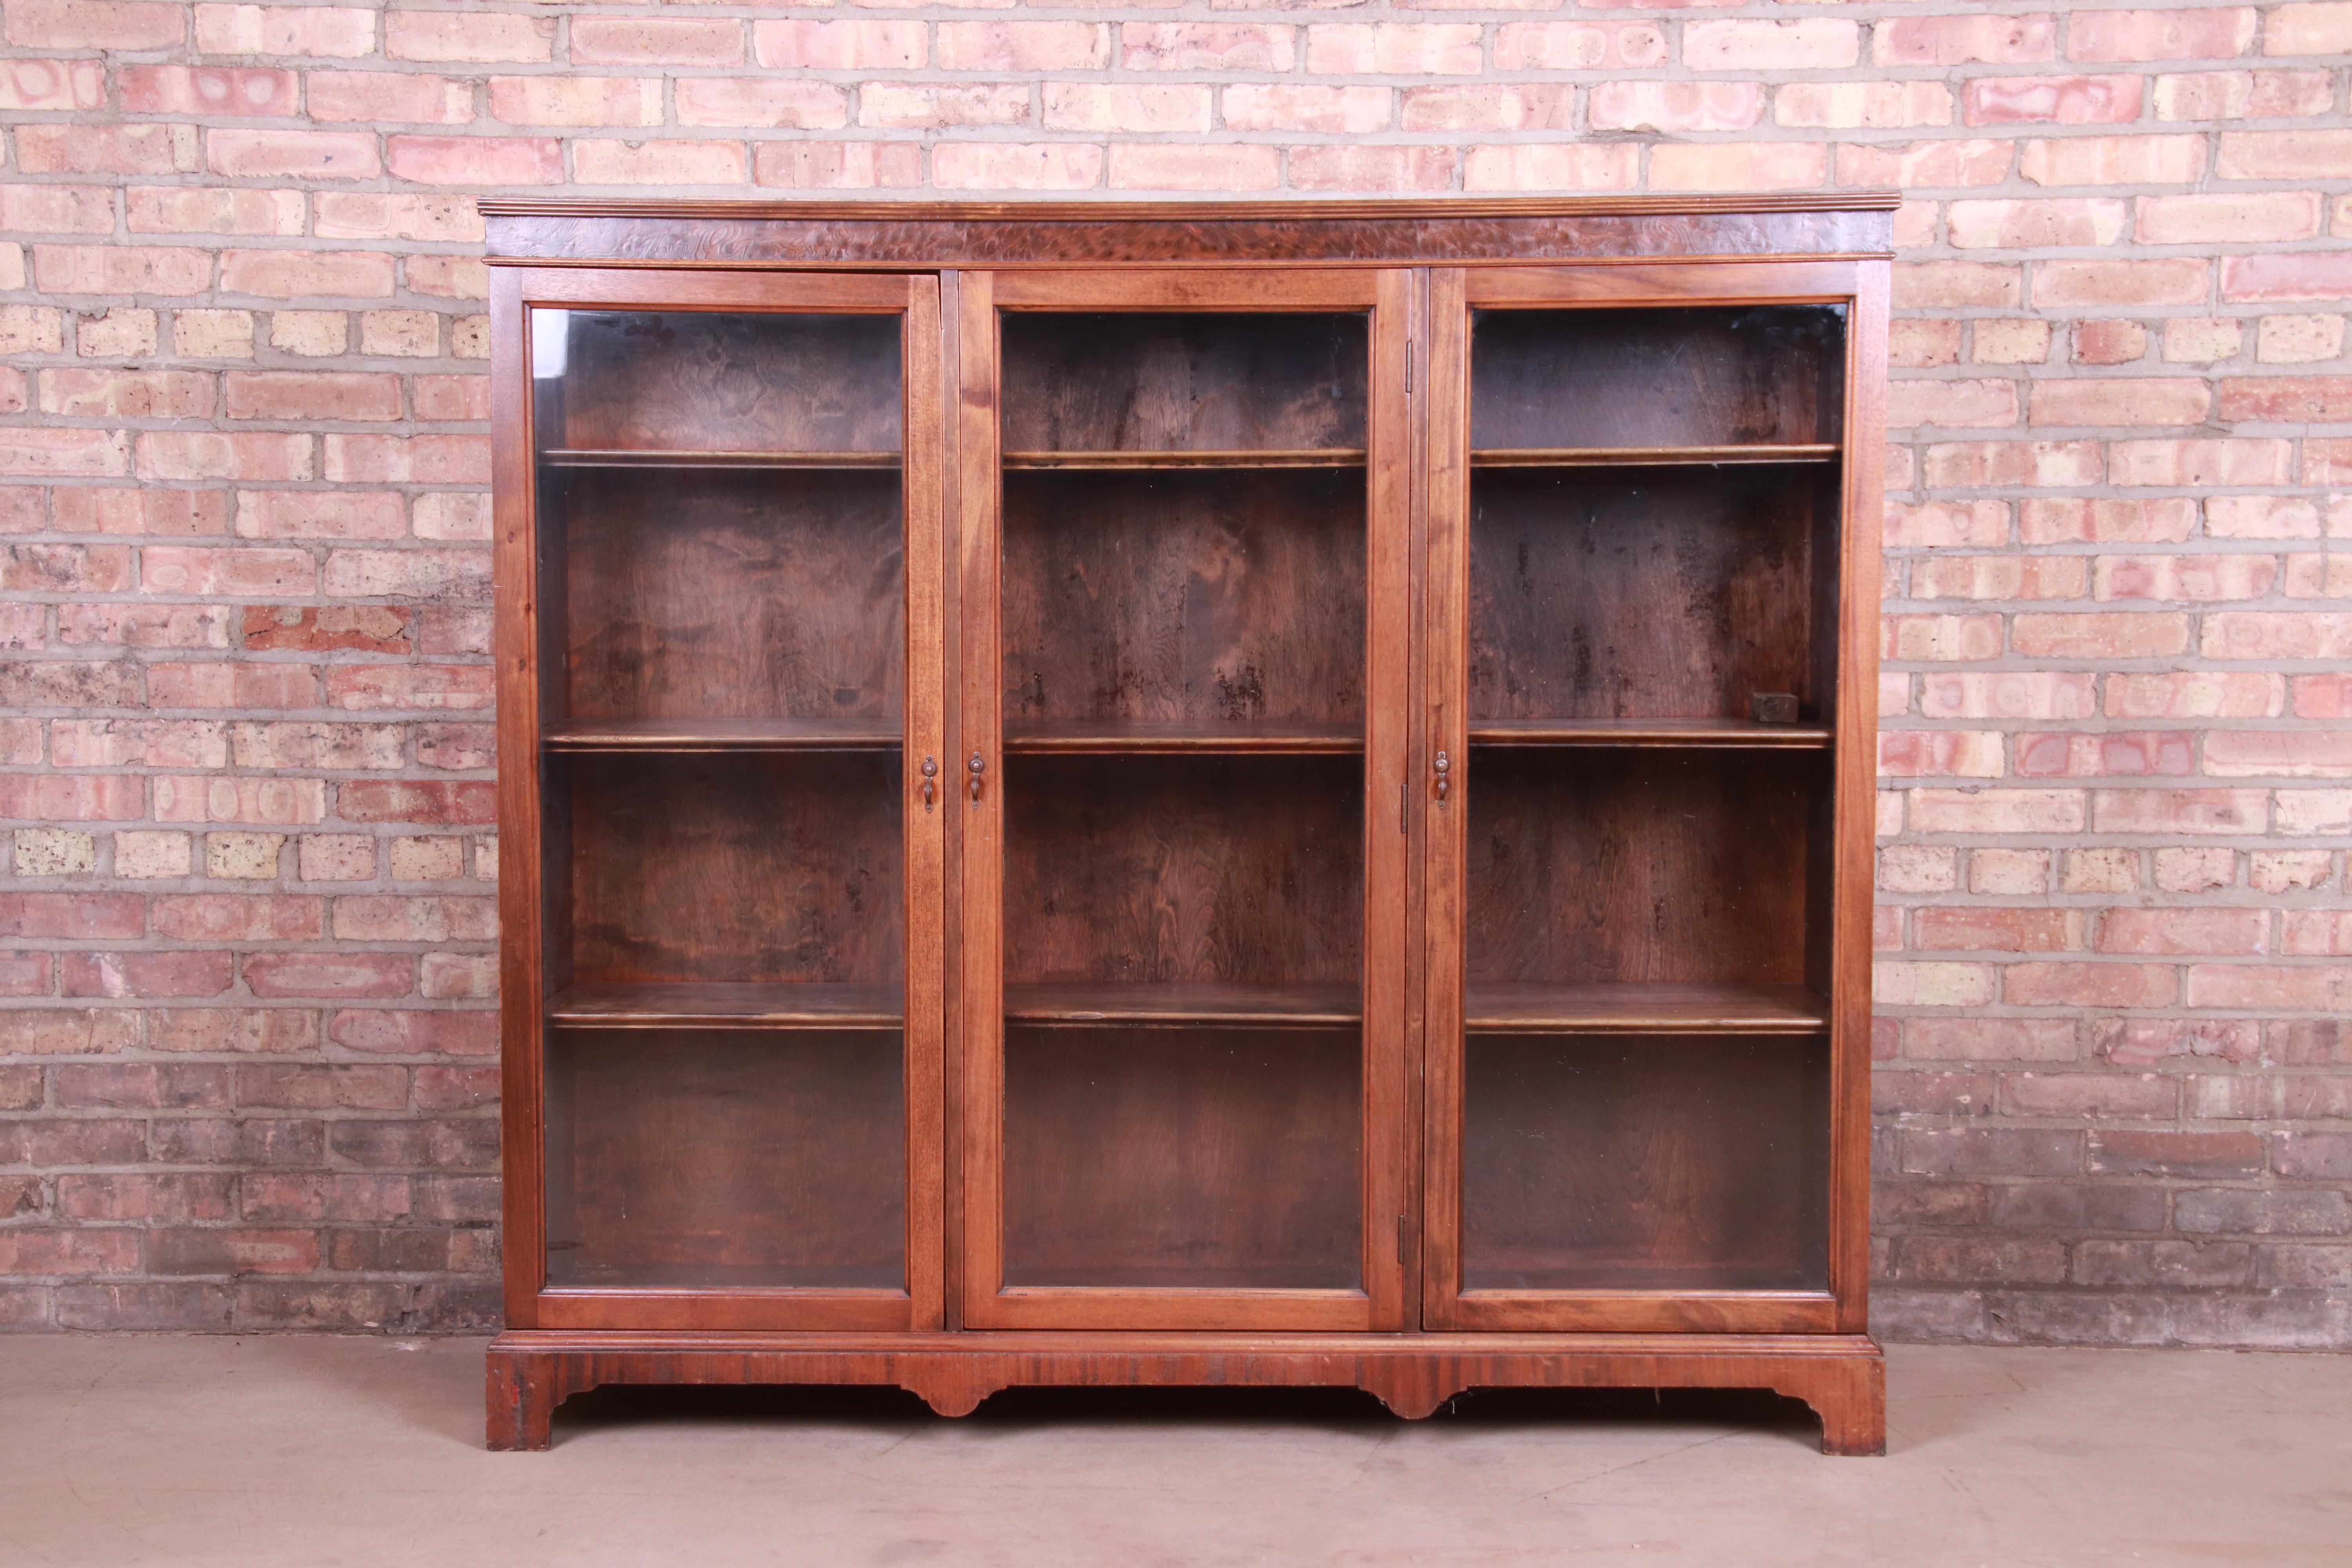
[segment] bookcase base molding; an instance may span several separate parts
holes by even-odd
[[[489,201],[499,715],[505,1334],[488,1354],[491,1446],[539,1448],[563,1398],[606,1383],[896,1383],[950,1415],[1021,1384],[1357,1386],[1413,1417],[1473,1387],[1769,1387],[1812,1405],[1833,1454],[1881,1449],[1883,1364],[1866,1332],[1875,663],[1891,195],[1096,205]]]
[[[1193,1386],[1361,1388],[1404,1419],[1426,1418],[1456,1395],[1475,1388],[1762,1388],[1808,1404],[1822,1420],[1824,1454],[1861,1457],[1884,1453],[1884,1354],[1868,1336],[1418,1334],[1414,1335],[1003,1332],[948,1335],[559,1333],[508,1331],[491,1345],[486,1376],[489,1448],[546,1449],[554,1411],[567,1397],[609,1384],[824,1384],[902,1386],[944,1416],[967,1415],[992,1393],[1017,1386],[1092,1387]]]

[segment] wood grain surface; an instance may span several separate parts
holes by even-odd
[[[764,1286],[904,1289],[906,1241],[905,1117],[901,1049],[898,1035],[868,1032],[558,1032],[551,1036],[549,1062],[550,1152],[549,1277],[551,1286],[618,1285],[714,1288]]]
[[[1760,1040],[1717,1037],[1477,1035],[1468,1043],[1463,1127],[1463,1261],[1465,1290],[1825,1290],[1828,1133],[1827,1047],[1818,1037]]]
[[[897,472],[618,471],[563,475],[561,489],[569,533],[568,615],[571,719],[708,718],[826,720],[896,718],[904,711],[906,583],[902,487]]]
[[[1003,706],[1007,721],[1121,720],[1234,728],[1290,722],[1360,725],[1365,710],[1365,485],[1360,472],[1279,471],[1139,475],[1021,474],[1003,482]]]
[[[592,755],[569,760],[572,857],[572,967],[575,983],[595,984],[709,981],[748,983],[820,981],[895,985],[904,981],[906,909],[898,766],[891,753],[822,752],[645,757]]]
[[[1805,469],[1615,469],[1568,474],[1522,469],[1482,472],[1471,488],[1469,683],[1472,719],[1744,719],[1751,692],[1796,692],[1808,718],[1817,713],[1811,641],[1816,486]]]
[[[1010,1031],[1006,1050],[1004,1278],[1007,1286],[1354,1289],[1361,1287],[1361,1047],[1357,1031],[1022,1029]]]

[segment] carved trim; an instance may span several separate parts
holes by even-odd
[[[484,216],[646,217],[769,221],[872,221],[892,223],[975,223],[1260,222],[1731,214],[1771,212],[1892,212],[1901,205],[1900,191],[1864,190],[1834,193],[1666,195],[1662,195],[1228,202],[1129,202],[742,201],[655,198],[498,196],[476,199]]]

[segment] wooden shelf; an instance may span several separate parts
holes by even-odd
[[[1110,471],[1200,469],[1326,468],[1363,467],[1368,456],[1362,448],[1265,448],[1234,450],[1151,450],[1009,451],[1000,455],[1004,469]]]
[[[1827,1028],[1827,1001],[1800,985],[1622,984],[1569,985],[1474,984],[1467,988],[1464,1027],[1473,1033],[1812,1034]]]
[[[1474,448],[1470,458],[1473,468],[1627,467],[1632,466],[1706,466],[1835,462],[1843,450],[1836,444],[1743,445],[1601,447]]]
[[[583,468],[640,468],[751,469],[896,469],[901,466],[901,455],[896,451],[714,451],[686,449],[582,449],[560,448],[541,451],[539,460],[549,467]]]
[[[1008,721],[1004,727],[1004,750],[1011,753],[1075,754],[1079,753],[1150,754],[1185,753],[1360,753],[1365,741],[1361,726],[1289,723],[1209,726],[1136,721],[1110,720],[1066,721]]]
[[[899,726],[895,720],[694,719],[643,719],[635,720],[576,720],[552,725],[541,735],[544,749],[558,752],[667,752],[897,750],[902,742]]]
[[[1831,728],[1817,724],[1766,724],[1742,720],[1475,720],[1468,727],[1469,741],[1475,745],[1514,746],[1701,747],[1717,748],[1828,749],[1834,739]]]
[[[898,1030],[904,1025],[903,994],[898,986],[819,983],[779,984],[682,983],[625,985],[574,985],[560,991],[547,1005],[550,1026],[614,1029],[727,1028]]]
[[[1057,983],[1006,984],[1003,991],[1006,1020],[1030,1026],[1325,1027],[1357,1026],[1362,1018],[1360,988],[1353,984],[1275,984]]]

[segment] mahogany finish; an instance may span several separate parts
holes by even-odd
[[[488,1368],[491,1446],[543,1447],[560,1400],[604,1382],[898,1382],[950,1415],[1013,1383],[1354,1384],[1417,1416],[1471,1385],[1762,1385],[1812,1402],[1831,1453],[1883,1448],[1883,1372],[1866,1326],[1868,978],[1876,498],[1891,196],[1142,205],[490,202],[499,627],[508,1322]]]

